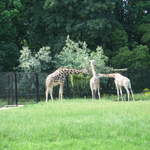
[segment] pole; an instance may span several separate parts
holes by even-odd
[[[14,76],[15,86],[15,101],[16,107],[18,104],[18,98],[17,85],[17,76],[16,72],[14,72]]]
[[[38,103],[40,101],[39,92],[39,82],[38,73],[35,73],[36,85],[36,102]]]

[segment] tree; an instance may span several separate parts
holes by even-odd
[[[75,42],[69,38],[69,36],[68,35],[66,41],[65,45],[60,53],[61,54],[56,55],[55,59],[55,63],[57,67],[63,67],[61,66],[72,68],[81,69],[85,68],[91,71],[90,62],[88,61],[93,59],[96,60],[96,66],[97,72],[105,72],[110,70],[112,68],[107,67],[106,64],[108,60],[108,59],[104,54],[102,47],[98,46],[95,51],[94,49],[93,51],[89,49],[86,43],[87,42],[80,42],[82,41],[76,42]],[[70,91],[74,97],[79,96],[79,95],[83,97],[84,96],[88,96],[90,91],[89,84],[89,82],[91,75],[86,76],[82,75],[70,75],[69,78],[68,82],[70,82],[69,86],[71,85]],[[80,91],[85,91],[81,93]],[[85,88],[86,90],[86,91],[84,90]]]
[[[40,72],[45,70],[49,68],[48,65],[48,64],[51,60],[50,53],[50,47],[44,47],[40,48],[40,50],[36,53],[33,55],[31,51],[28,47],[23,47],[22,51],[21,49],[21,54],[19,60],[20,63],[19,68],[24,71],[27,72]]]
[[[9,71],[16,70],[16,68],[18,64],[17,60],[19,56],[19,51],[17,46],[15,45],[17,44],[11,43],[7,43],[7,44],[2,42],[1,44],[0,42],[0,71]]]
[[[1,0],[0,3],[0,44],[0,71],[14,71],[18,64],[19,51],[21,44],[22,38],[24,37],[25,33],[23,19],[22,14],[23,6],[21,2],[21,0]]]
[[[128,47],[121,48],[118,54],[114,57],[113,56],[112,62],[115,67],[121,67],[119,68],[126,67],[130,70],[128,70],[128,75],[132,81],[134,89],[138,91],[142,91],[145,87],[149,88],[150,82],[149,76],[150,74],[149,67],[150,69],[150,56],[148,47],[143,45],[137,45],[132,51],[128,49]]]
[[[139,38],[137,28],[139,28],[140,25],[144,23],[149,23],[150,18],[149,16],[150,10],[149,12],[150,5],[150,1],[146,0],[136,0],[132,1],[128,0],[123,0],[121,1],[117,1],[116,4],[115,12],[117,20],[121,23],[128,35],[128,45],[130,48],[134,48],[138,45],[136,44],[142,44],[140,43],[139,42]]]
[[[31,48],[36,48],[40,45],[49,45],[52,49],[53,53],[51,54],[54,55],[62,50],[66,37],[69,34],[74,41],[86,41],[91,49],[95,49],[97,45],[102,45],[103,38],[107,36],[107,31],[111,30],[112,26],[112,23],[115,18],[113,12],[115,6],[115,2],[111,0],[107,1],[99,0],[89,1],[71,0],[67,1],[63,0],[43,0],[39,1],[36,1],[36,3],[32,3],[31,7],[25,11],[29,19],[27,20],[28,28],[28,34],[26,35],[28,43]]]
[[[127,48],[129,47],[124,47],[120,49],[119,53],[114,57],[113,56],[112,62],[114,66],[123,68],[126,67],[124,68],[137,69],[148,69],[150,66],[150,56],[148,47],[143,45],[140,45],[138,46],[134,49],[132,51]]]
[[[108,32],[108,36],[104,39],[103,47],[104,47],[106,55],[111,59],[112,57],[116,55],[121,47],[129,46],[128,45],[128,36],[126,32],[123,28],[124,27],[117,26],[113,28],[111,32]]]
[[[103,72],[109,69],[110,68],[106,67],[106,63],[108,60],[108,58],[104,55],[102,47],[100,47],[98,46],[95,51],[90,50],[87,46],[86,42],[82,42],[80,41],[77,43],[73,41],[67,36],[66,42],[65,46],[64,46],[62,51],[56,56],[56,60],[55,62],[57,67],[65,66],[67,67],[74,68],[78,69],[89,68],[89,60],[93,60],[92,59],[96,60],[97,66],[96,64],[98,72]]]
[[[139,39],[139,41],[141,44],[145,44],[146,45],[150,48],[150,23],[142,23],[144,24],[140,24],[137,29],[137,35]]]

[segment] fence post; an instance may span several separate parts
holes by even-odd
[[[10,72],[10,78],[11,76],[10,80],[11,78],[10,82],[11,80],[10,85],[10,101],[9,105],[12,104],[13,104],[14,98],[14,90],[13,81],[14,83],[13,79],[14,77],[13,76],[13,72]]]
[[[10,71],[7,76],[8,78],[8,84],[7,82],[8,86],[7,85],[8,89],[8,96],[7,94],[8,102],[8,106],[10,103],[10,98],[11,96],[10,92],[11,94],[10,89],[10,82],[11,84],[10,79]]]
[[[39,82],[38,73],[35,73],[36,85],[36,102],[38,103],[40,101],[39,92]]]
[[[16,72],[14,72],[14,76],[15,88],[15,101],[16,107],[18,104],[18,96],[17,83],[17,76]]]

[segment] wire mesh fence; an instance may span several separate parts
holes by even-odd
[[[38,102],[42,100],[45,100],[45,80],[48,74],[49,73],[36,73],[32,72],[28,73],[22,72],[0,72],[0,106],[7,105],[14,105],[25,103],[29,103]],[[88,81],[85,81],[87,82],[83,85],[82,83],[82,89],[75,85],[73,88],[72,86],[68,77],[67,77],[65,82],[64,89],[64,96],[65,98],[76,97],[84,97],[89,95],[90,91],[90,90],[88,87],[84,92],[85,87],[87,87]],[[59,87],[58,86],[54,88],[53,94],[55,98],[58,98],[58,89]]]
[[[26,102],[30,100],[37,102],[39,101],[41,96],[43,96],[44,92],[43,92],[44,90],[42,80],[44,80],[47,74],[43,73],[43,74],[32,73],[16,72],[8,72],[6,73],[0,73],[0,97],[1,103],[0,105],[8,104],[9,105],[18,104],[18,102]],[[39,79],[40,77],[40,81]],[[40,85],[42,86],[39,86]]]
[[[31,103],[38,102],[44,100],[45,100],[45,80],[47,76],[50,73],[36,73],[32,72],[28,73],[22,72],[0,72],[0,106],[27,103]],[[87,98],[91,97],[91,93],[89,83],[91,76],[80,76],[78,75],[74,77],[74,82],[71,77],[67,77],[65,82],[64,89],[64,97],[67,98],[75,98],[79,97],[83,98]],[[130,78],[131,79],[132,87],[134,92],[140,92],[145,88],[150,88],[150,72],[149,70],[143,71],[145,70],[137,70],[136,72],[134,71],[129,71],[123,74],[126,76]],[[105,93],[110,94],[116,94],[116,89],[114,84],[114,80],[110,78],[106,78],[104,79],[100,79],[101,94]],[[54,98],[58,98],[58,86],[54,88],[53,94]]]

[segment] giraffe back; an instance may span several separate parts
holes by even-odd
[[[115,79],[115,83],[116,81],[119,86],[123,86],[126,87],[131,88],[131,84],[130,79],[129,79],[126,77],[118,73],[117,75],[116,73]]]
[[[61,84],[63,84],[65,80],[67,75],[72,74],[86,73],[86,71],[84,70],[78,70],[74,69],[62,68],[63,67],[59,68],[55,71],[49,75],[48,76],[46,80],[47,83],[53,82],[54,85]]]

